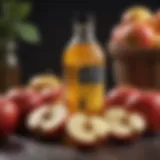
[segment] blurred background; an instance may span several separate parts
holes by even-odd
[[[84,12],[88,11],[93,12],[96,18],[96,34],[98,39],[104,48],[106,56],[108,63],[107,73],[108,79],[107,81],[109,88],[113,86],[114,83],[112,77],[112,73],[111,75],[112,69],[110,59],[107,54],[106,44],[109,37],[110,31],[114,25],[118,22],[121,13],[127,8],[132,5],[139,4],[143,4],[153,9],[157,9],[160,4],[160,2],[153,0],[145,0],[141,1],[129,0],[125,0],[117,1],[119,0],[103,1],[96,1],[92,0],[88,1],[67,2],[59,1],[50,2],[44,1],[40,2],[37,0],[33,0],[35,1],[30,1],[33,3],[33,7],[32,12],[29,19],[32,23],[36,24],[40,31],[42,39],[41,45],[31,45],[27,43],[22,42],[19,46],[18,56],[19,56],[22,69],[22,73],[23,81],[24,82],[31,76],[37,73],[40,73],[49,70],[51,70],[57,74],[61,75],[62,68],[61,67],[61,58],[63,50],[65,46],[70,38],[72,34],[72,22],[75,11],[80,11]]]

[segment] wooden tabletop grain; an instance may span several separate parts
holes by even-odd
[[[94,150],[86,152],[80,151],[73,148],[69,148],[69,147],[62,144],[50,144],[26,138],[13,136],[5,143],[0,147],[0,160],[160,160],[160,137],[145,138],[133,144],[126,144],[121,145],[111,144],[107,146],[107,144],[101,148]]]

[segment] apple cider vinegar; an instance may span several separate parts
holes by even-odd
[[[81,17],[74,23],[73,27],[74,31],[72,36],[71,41],[65,50],[63,57],[64,76],[65,86],[66,86],[65,99],[68,107],[71,112],[82,111],[90,114],[95,113],[100,113],[103,106],[104,96],[104,72],[105,62],[103,53],[101,48],[97,42],[94,35],[94,26],[92,17]]]

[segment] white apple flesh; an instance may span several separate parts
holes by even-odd
[[[27,126],[29,129],[30,130],[37,135],[40,136],[47,138],[52,138],[57,137],[64,128],[66,121],[68,117],[68,111],[64,105],[60,104],[56,104],[52,106],[43,106],[33,111],[28,117],[27,122]]]
[[[113,108],[106,110],[106,112],[104,113],[104,117],[106,121],[110,124],[111,128],[111,135],[113,138],[114,139],[124,141],[132,141],[139,137],[145,131],[147,127],[146,121],[144,117],[139,114],[135,112],[129,112],[123,108]]]
[[[66,132],[69,139],[74,146],[79,147],[94,147],[100,143],[105,138],[106,138],[109,133],[110,129],[102,117],[96,116],[92,116],[88,117],[88,116],[82,113],[76,113],[78,114],[74,114],[69,120],[66,126]]]

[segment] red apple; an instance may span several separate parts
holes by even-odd
[[[61,99],[62,97],[63,89],[59,87],[60,88],[46,88],[41,91],[41,95],[44,102],[48,103],[52,103]]]
[[[143,115],[144,115],[147,120],[149,128],[149,130],[153,131],[154,132],[158,131],[160,128],[160,95],[151,93],[146,93],[142,94],[134,94],[129,97],[126,103],[127,108],[131,110],[135,110]]]
[[[115,88],[110,91],[105,98],[105,104],[108,104],[108,106],[123,105],[125,104],[125,102],[129,95],[133,94],[135,92],[139,92],[138,89],[123,87],[118,87],[120,88]]]
[[[128,32],[128,34],[126,38],[126,40],[129,46],[131,47],[142,48],[144,49],[153,47],[155,45],[155,41],[156,35],[152,27],[144,23],[140,23],[136,24],[132,25],[132,26]]]
[[[24,113],[25,114],[27,114],[37,108],[42,106],[42,104],[44,104],[43,98],[40,93],[37,93],[33,94],[27,97],[29,98],[25,100],[25,104],[26,105],[22,106]]]
[[[17,127],[17,123],[19,119],[19,111],[17,107],[13,102],[8,100],[4,98],[0,98],[0,138],[4,138],[12,134],[16,128]]]
[[[22,117],[28,114],[28,112],[32,111],[35,108],[41,105],[42,105],[43,101],[43,99],[40,93],[37,92],[31,89],[25,88],[15,88],[11,90],[6,94],[7,99],[11,100],[16,103],[16,104],[19,108],[21,112]]]
[[[125,39],[127,32],[128,34],[128,30],[130,30],[131,25],[119,25],[115,27],[114,27],[111,33],[111,36],[112,40],[116,42],[117,41],[124,41],[124,37]]]
[[[26,100],[28,100],[28,97],[31,97],[31,95],[35,94],[35,91],[31,90],[33,89],[19,88],[14,88],[10,90],[9,90],[6,95],[7,99],[11,100],[17,104],[18,106],[22,106],[25,105]]]
[[[155,31],[155,32],[159,34],[160,32],[160,10],[157,10],[155,14],[154,14],[152,18],[149,22],[149,26],[150,24],[152,28],[153,26],[153,28]]]
[[[128,32],[130,29],[131,25],[119,25],[115,27],[114,27],[111,33],[110,49],[113,50],[116,48],[126,48],[127,46],[126,37],[128,33]]]

